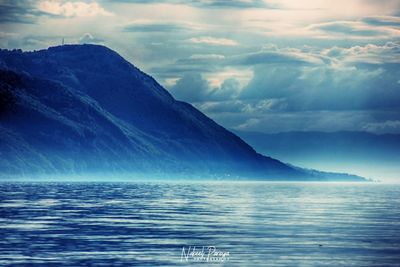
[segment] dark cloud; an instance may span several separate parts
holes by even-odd
[[[208,83],[200,74],[192,73],[187,73],[177,81],[176,85],[171,88],[170,91],[178,100],[192,102],[204,101],[211,92],[210,87]]]
[[[191,102],[225,101],[230,99],[243,101],[249,105],[247,111],[268,112],[272,110],[302,111],[311,110],[369,110],[392,109],[400,110],[400,48],[398,43],[389,42],[381,46],[376,45],[356,46],[348,48],[342,48],[336,47],[324,50],[284,48],[266,48],[256,53],[247,53],[235,56],[205,57],[192,57],[176,61],[171,67],[167,67],[168,72],[163,71],[163,78],[184,76],[171,91],[178,98]],[[227,77],[218,88],[211,88],[200,74],[211,75],[222,71],[228,67],[236,67],[239,72],[241,67],[251,68],[254,75],[247,85],[242,88],[239,82],[232,77]],[[214,103],[214,110],[218,105]]]
[[[252,53],[231,57],[231,62],[234,64],[244,65],[275,64],[287,64],[294,65],[292,64],[305,65],[313,65],[322,63],[321,59],[315,56],[297,52],[291,52],[293,51],[288,52],[270,51],[260,51],[262,52]]]
[[[369,17],[362,19],[362,21],[370,25],[383,26],[389,26],[400,27],[400,17],[394,16],[377,16],[373,17]]]
[[[254,77],[247,87],[243,89],[240,98],[243,99],[260,99],[281,98],[285,99],[287,104],[286,110],[369,110],[392,109],[400,110],[400,86],[399,82],[400,72],[400,66],[398,65],[394,68],[388,68],[384,65],[373,68],[367,68],[347,66],[338,69],[328,66],[315,68],[311,67],[298,68],[294,66],[276,67],[262,67],[254,69]]]
[[[400,113],[400,43],[389,42],[383,45],[354,46],[347,48],[335,47],[323,50],[268,47],[257,53],[247,53],[235,56],[213,56],[207,61],[205,56],[195,56],[176,62],[176,67],[182,64],[181,75],[187,69],[199,68],[199,72],[184,76],[171,91],[177,98],[191,102],[203,111],[228,127],[266,131],[298,130],[359,130],[375,128],[380,131],[397,129]],[[211,75],[210,68],[217,73],[227,67],[237,67],[239,72],[241,67],[252,68],[253,76],[249,83],[243,87],[236,79],[227,77],[218,88],[211,88],[207,81],[199,73]],[[377,114],[381,114],[379,118],[368,117],[368,114]],[[268,129],[263,125],[269,125]]]
[[[162,78],[170,78],[187,74],[196,74],[207,73],[215,71],[219,69],[214,66],[200,65],[195,64],[189,65],[177,65],[171,64],[173,65],[167,65],[170,66],[166,68],[164,67],[154,67],[149,70],[149,71],[157,77]]]
[[[308,53],[303,53],[297,49],[291,49],[288,51],[268,51],[264,49],[262,51],[251,53],[243,53],[238,55],[228,56],[216,54],[206,54],[192,55],[188,57],[176,60],[174,63],[160,67],[153,67],[149,71],[158,77],[165,78],[169,76],[181,76],[185,73],[214,73],[220,71],[224,68],[233,66],[238,68],[247,67],[255,67],[259,65],[279,65],[284,66],[289,65],[291,66],[296,65],[297,67],[306,66],[315,66],[323,64],[329,61],[324,55],[315,55]],[[227,47],[224,52],[231,51]]]
[[[296,92],[296,88],[293,87],[298,83],[298,79],[302,73],[302,69],[297,67],[295,62],[295,66],[286,66],[288,65],[280,66],[260,66],[253,69],[254,73],[254,77],[246,87],[242,91],[239,97],[243,99],[257,99],[276,98],[287,97]]]
[[[151,73],[156,77],[163,79],[167,78],[182,77],[184,74],[189,73],[199,74],[206,73],[211,73],[219,71],[221,68],[227,64],[224,56],[220,55],[209,55],[205,54],[193,55],[187,55],[187,53],[192,53],[192,51],[187,51],[184,49],[180,49],[176,52],[175,50],[180,47],[178,43],[174,47],[167,48],[165,44],[162,47],[158,48],[153,52],[161,55],[167,53],[173,56],[177,56],[178,53],[182,53],[183,58],[177,60],[172,63],[162,65],[150,68],[149,71]]]
[[[202,77],[199,73],[185,73],[176,83],[176,84],[169,89],[172,94],[179,100],[185,101],[193,103],[204,103],[210,101],[214,101],[216,104],[219,101],[224,101],[234,99],[238,95],[240,88],[240,84],[237,80],[233,78],[229,78],[224,81],[219,87],[212,88],[207,80]]]
[[[220,88],[216,88],[210,95],[210,99],[217,100],[224,100],[236,98],[241,88],[240,84],[238,80],[234,78],[228,78],[221,84]]]
[[[335,22],[330,22],[313,25],[310,28],[313,30],[317,30],[329,33],[348,35],[352,37],[371,37],[378,36],[387,35],[387,31],[382,28],[371,27],[368,25],[355,21],[333,21]]]
[[[62,18],[69,17],[101,15],[112,15],[105,10],[94,1],[87,3],[83,1],[79,2],[57,1],[51,3],[58,6],[59,9],[56,13],[52,10],[39,5],[42,2],[34,0],[4,0],[0,2],[0,23],[12,23],[35,24],[41,17]]]
[[[171,23],[163,23],[141,22],[136,22],[128,25],[124,26],[123,31],[128,32],[142,32],[146,33],[150,32],[159,32],[164,33],[180,31],[189,30],[190,28],[184,25],[182,25]]]
[[[35,1],[27,0],[6,0],[0,2],[0,23],[20,23],[29,24],[36,23],[39,16],[46,15],[47,14],[37,9],[35,5]]]
[[[210,65],[218,65],[223,62],[225,58],[224,56],[220,57],[217,56],[213,57],[212,56],[208,57],[205,54],[203,57],[194,55],[195,56],[192,55],[188,58],[179,59],[174,63],[177,65],[185,66],[189,66],[198,65],[198,66],[202,65],[204,66],[205,65],[209,66]]]

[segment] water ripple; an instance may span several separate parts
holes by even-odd
[[[17,183],[0,183],[0,266],[180,266],[188,264],[180,261],[182,246],[215,246],[230,253],[229,261],[219,264],[223,266],[400,266],[400,186],[345,184],[214,183]]]

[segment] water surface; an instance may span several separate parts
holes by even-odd
[[[312,183],[245,183],[241,182],[189,183],[134,182],[128,183],[18,183],[2,182],[0,188],[0,266],[169,266],[195,264],[207,266],[209,262],[181,261],[182,247],[196,246],[197,250],[204,246],[214,246],[222,251],[229,252],[229,259],[216,264],[224,266],[400,266],[400,185]]]

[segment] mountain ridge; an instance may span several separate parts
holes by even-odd
[[[398,150],[400,147],[400,135],[392,133],[382,133],[382,134],[359,131],[340,131],[332,132],[310,131],[296,131],[273,133],[266,133],[250,131],[233,130],[232,131],[248,143],[255,147],[260,151],[268,151],[273,154],[279,155],[284,153],[290,146],[292,156],[305,154],[309,156],[314,153],[316,157],[322,152],[327,152],[324,154],[334,154],[342,156],[362,156],[365,158],[372,158],[375,160],[382,158],[386,160],[395,156],[399,157]]]

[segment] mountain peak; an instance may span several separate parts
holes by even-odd
[[[56,54],[60,56],[65,56],[74,57],[75,60],[84,60],[80,62],[85,63],[85,60],[89,61],[94,59],[96,60],[100,60],[100,64],[102,59],[107,60],[102,63],[115,63],[119,61],[126,63],[133,66],[133,65],[120,56],[120,55],[111,49],[107,47],[102,45],[92,44],[66,44],[64,45],[56,46],[43,50],[35,51],[32,53],[47,54]]]
[[[84,44],[67,44],[37,51],[23,52],[19,50],[4,50],[0,51],[0,66],[18,72],[22,71],[41,78],[57,80],[68,86],[84,91],[86,94],[89,91],[95,91],[99,94],[107,94],[107,92],[100,92],[103,90],[107,91],[120,90],[119,95],[124,89],[129,93],[136,91],[145,94],[152,94],[162,99],[170,101],[172,98],[169,93],[150,76],[146,74],[120,56],[118,53],[102,45]]]
[[[109,51],[115,53],[114,51],[106,46],[97,44],[66,44],[62,45],[54,46],[42,50],[64,51],[79,50],[92,50],[105,51]]]
[[[117,56],[121,58],[116,52],[109,48],[103,45],[93,44],[66,44],[62,45],[52,46],[45,49],[36,50],[28,51],[24,51],[20,49],[0,49],[0,52],[4,54],[25,54],[36,53],[40,54],[53,53],[88,53],[86,52],[93,53],[98,53],[98,55],[113,55]]]
[[[58,46],[50,47],[47,49],[37,50],[33,51],[11,50],[4,49],[0,51],[0,60],[2,60],[3,64],[9,67],[13,67],[18,70],[23,70],[37,64],[49,64],[48,69],[56,63],[60,64],[57,68],[77,67],[88,68],[84,70],[90,70],[90,66],[95,71],[102,71],[106,72],[114,69],[115,73],[122,71],[139,71],[136,67],[124,59],[117,53],[106,46],[91,44],[68,44]]]

